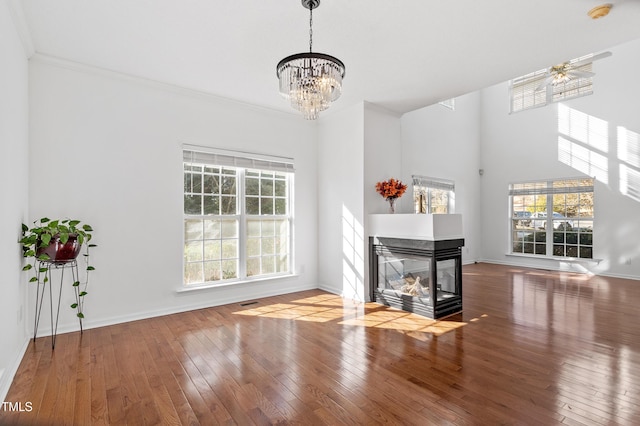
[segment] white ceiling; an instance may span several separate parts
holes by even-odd
[[[591,0],[394,0],[322,0],[320,7],[314,11],[314,51],[334,55],[346,64],[343,94],[331,109],[341,109],[361,101],[373,102],[400,114],[478,89],[588,53],[596,53],[618,44],[640,37],[640,0],[612,0],[613,8],[608,16],[595,21],[587,16],[587,11],[603,2]],[[24,14],[36,52],[110,70],[167,83],[282,111],[293,112],[279,94],[275,66],[282,57],[308,50],[309,11],[297,0],[22,0]]]

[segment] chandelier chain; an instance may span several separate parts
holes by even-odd
[[[310,28],[309,33],[309,51],[311,54],[312,50],[312,43],[313,31],[312,27],[313,21],[313,7],[310,7],[310,17],[309,24]]]

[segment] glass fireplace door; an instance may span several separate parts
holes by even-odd
[[[420,256],[388,254],[380,254],[378,257],[378,292],[389,294],[394,294],[398,297],[402,296],[415,298],[425,304],[431,305],[432,258]]]
[[[369,238],[369,251],[370,255],[369,278],[371,301],[436,319],[445,317],[462,311],[462,266],[461,249],[464,244],[464,239],[439,240],[420,240],[377,236]]]

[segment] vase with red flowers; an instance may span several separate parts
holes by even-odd
[[[407,185],[402,183],[402,181],[392,178],[387,181],[377,182],[376,185],[376,191],[384,198],[389,202],[389,213],[395,213],[395,203],[396,199],[402,196],[405,192],[407,188]]]

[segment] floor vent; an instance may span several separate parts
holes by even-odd
[[[255,304],[259,303],[256,301],[251,301],[253,302],[249,302],[241,303],[240,306],[246,306]]]

